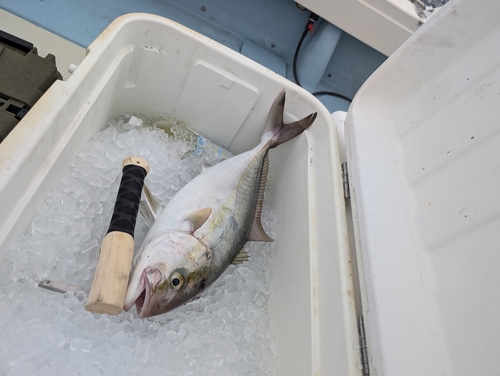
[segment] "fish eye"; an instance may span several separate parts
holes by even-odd
[[[174,290],[178,290],[182,288],[184,284],[184,276],[181,274],[177,272],[172,273],[172,274],[170,278],[170,282],[172,287]]]

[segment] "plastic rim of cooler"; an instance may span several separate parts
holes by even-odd
[[[37,206],[83,144],[105,125],[109,119],[127,111],[156,116],[159,112],[170,113],[204,136],[236,153],[248,150],[259,142],[270,105],[280,89],[286,88],[285,121],[293,121],[317,110],[318,116],[313,126],[300,137],[270,152],[270,208],[275,211],[280,222],[273,254],[273,277],[269,305],[270,325],[277,338],[279,375],[352,375],[361,373],[353,287],[350,266],[343,188],[336,130],[329,112],[316,98],[282,77],[237,53],[197,33],[167,19],[148,14],[130,14],[118,18],[90,45],[88,55],[66,82],[55,82],[0,146],[0,216],[0,257],[11,241],[25,230]]]

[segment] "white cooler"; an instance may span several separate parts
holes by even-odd
[[[500,351],[500,164],[500,2],[493,0],[468,1],[456,0],[446,5],[388,59],[367,81],[357,94],[346,118],[347,155],[364,321],[368,346],[371,375],[500,375],[495,359]]]
[[[171,113],[206,137],[236,153],[247,150],[258,143],[270,105],[281,87],[287,90],[286,120],[291,121],[317,110],[319,116],[313,126],[301,136],[270,152],[270,205],[280,221],[273,254],[273,277],[269,307],[271,327],[277,338],[279,375],[382,375],[497,375],[495,357],[500,349],[500,328],[496,319],[499,311],[500,227],[500,143],[496,112],[500,90],[500,3],[486,0],[471,2],[458,0],[446,6],[395,52],[358,92],[346,119],[346,143],[354,233],[355,256],[351,262],[346,204],[336,125],[328,111],[316,98],[282,77],[231,50],[172,21],[152,15],[132,14],[118,18],[92,44],[86,57],[67,82],[56,82],[0,146],[0,258],[14,238],[24,231],[35,210],[84,143],[113,117],[128,111],[155,117],[160,112]],[[358,316],[363,315],[366,339],[359,343]]]

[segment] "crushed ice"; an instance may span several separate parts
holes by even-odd
[[[150,163],[151,171],[146,180],[154,195],[166,202],[183,186],[200,172],[203,159],[212,164],[230,156],[228,152],[217,147],[204,138],[189,131],[168,115],[156,121],[140,115],[126,115],[110,121],[107,127],[95,135],[91,141],[81,149],[59,182],[39,207],[25,235],[19,238],[0,263],[0,372],[7,375],[98,375],[105,374],[128,375],[272,375],[276,373],[275,340],[269,328],[267,305],[271,275],[271,243],[248,243],[250,261],[238,266],[232,266],[198,299],[170,313],[144,320],[136,318],[135,309],[113,316],[92,314],[83,308],[86,297],[84,292],[59,294],[36,287],[38,282],[45,279],[89,287],[97,260],[100,243],[108,227],[121,175],[120,165],[124,158],[131,155],[143,156]],[[278,225],[274,213],[264,209],[263,222],[272,237]],[[136,245],[141,243],[148,229],[144,221],[139,215],[135,235]]]

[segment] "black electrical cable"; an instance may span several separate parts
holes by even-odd
[[[293,60],[293,71],[294,79],[297,85],[302,87],[302,86],[299,80],[297,70],[297,62],[300,49],[305,38],[308,32],[309,31],[307,27],[306,28],[303,32],[296,48]]]
[[[348,97],[338,93],[326,91],[319,91],[317,92],[313,92],[312,95],[317,96],[324,95],[328,95],[332,96],[337,97],[346,101],[351,102],[352,102],[352,99]]]
[[[318,18],[318,16],[312,12],[309,19],[298,43],[295,51],[292,66],[294,79],[297,85],[302,86],[299,80],[297,70],[297,63],[298,57],[301,47],[308,32],[312,30],[312,26]],[[348,97],[338,93],[329,91],[318,91],[311,94],[315,96],[325,95],[334,96],[352,103],[352,99]]]

